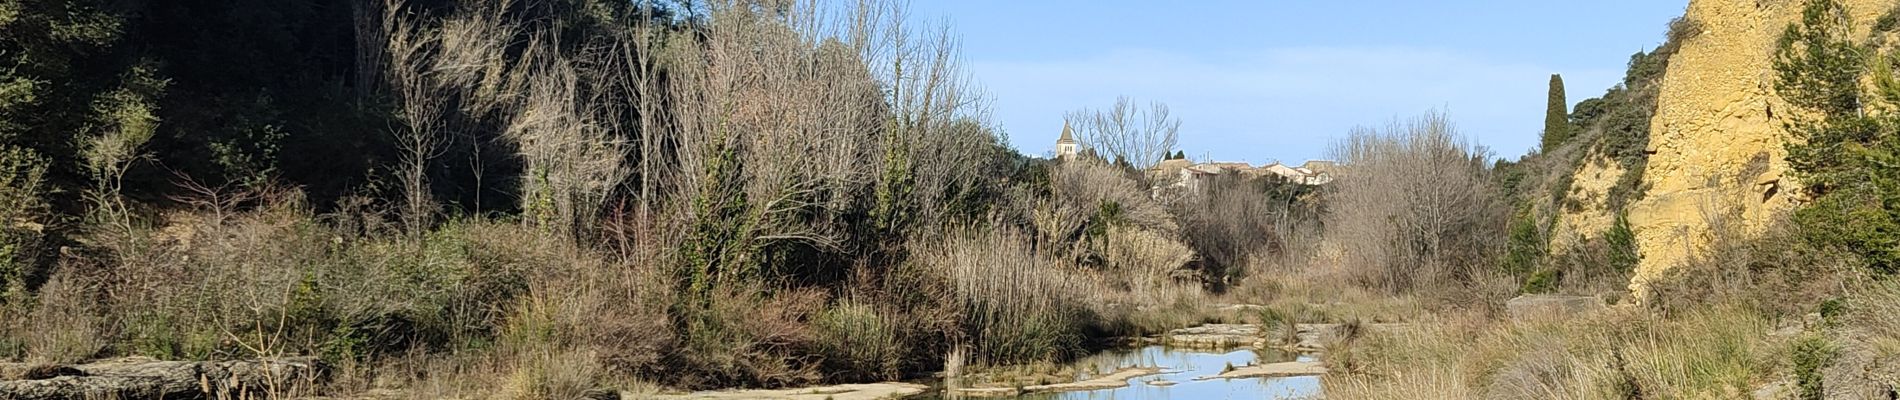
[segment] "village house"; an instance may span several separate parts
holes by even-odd
[[[1326,161],[1309,161],[1299,167],[1292,167],[1276,162],[1256,169],[1256,174],[1263,176],[1267,174],[1276,175],[1291,182],[1307,185],[1323,185],[1332,181],[1330,173],[1333,169],[1334,162]]]
[[[1161,161],[1153,167],[1148,169],[1147,174],[1151,181],[1172,181],[1182,175],[1184,169],[1194,165],[1191,160],[1183,159],[1167,159]]]
[[[1307,185],[1323,185],[1332,182],[1333,163],[1328,161],[1310,161],[1300,167],[1292,167],[1277,162],[1257,167],[1242,162],[1219,162],[1193,163],[1187,160],[1168,160],[1150,169],[1149,174],[1160,185],[1174,185],[1196,190],[1206,181],[1224,174],[1236,174],[1248,178],[1258,178],[1270,176],[1278,177],[1289,182]]]
[[[1278,162],[1275,162],[1270,164],[1257,168],[1255,173],[1262,176],[1270,174],[1284,178],[1290,181],[1300,182],[1308,175],[1296,168],[1287,166]]]
[[[1208,182],[1225,174],[1236,174],[1249,179],[1270,176],[1275,176],[1297,184],[1319,186],[1332,182],[1331,174],[1338,169],[1333,161],[1316,160],[1308,161],[1297,168],[1276,162],[1256,167],[1244,162],[1208,162],[1198,163],[1185,159],[1166,159],[1147,169],[1146,174],[1154,184],[1153,192],[1156,197],[1162,197],[1164,193],[1189,193],[1198,192]],[[1074,139],[1071,127],[1066,122],[1055,147],[1056,159],[1062,159],[1077,156],[1080,152],[1080,143]]]

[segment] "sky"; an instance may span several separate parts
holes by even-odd
[[[912,3],[912,19],[948,25],[962,40],[965,69],[989,95],[989,115],[1017,149],[1028,155],[1050,154],[1060,132],[1063,112],[1083,108],[1106,108],[1123,94],[1141,103],[1163,101],[1182,122],[1179,147],[1196,160],[1296,163],[1325,157],[1328,144],[1357,126],[1373,126],[1434,111],[1446,112],[1464,135],[1501,157],[1515,158],[1534,147],[1542,127],[1549,75],[1562,73],[1571,103],[1598,96],[1619,81],[1630,55],[1660,45],[1670,20],[1682,14],[1688,0],[1609,0],[1587,1],[1515,0],[1277,0],[918,0]]]

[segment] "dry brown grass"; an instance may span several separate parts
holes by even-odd
[[[1749,395],[1779,367],[1775,360],[1785,345],[1766,336],[1770,321],[1742,308],[1724,307],[1707,309],[1674,318],[1663,318],[1632,309],[1619,309],[1575,319],[1514,323],[1477,316],[1440,317],[1388,335],[1376,335],[1352,350],[1365,369],[1335,374],[1325,381],[1328,397],[1352,399],[1435,398],[1553,398],[1564,399],[1653,398],[1726,398]]]
[[[55,275],[50,282],[41,287],[35,306],[20,319],[18,324],[9,324],[8,331],[22,346],[26,361],[40,363],[67,363],[87,360],[98,355],[108,348],[110,337],[104,311],[98,304],[99,289],[93,281],[69,272]]]
[[[1128,228],[1111,228],[1107,233],[1105,275],[1114,281],[1115,288],[1128,293],[1132,298],[1125,300],[1137,304],[1166,304],[1174,299],[1184,283],[1192,285],[1196,280],[1193,276],[1183,276],[1182,271],[1195,256],[1194,252],[1185,245],[1176,240],[1151,231]],[[1187,288],[1199,293],[1198,287]]]
[[[1342,274],[1319,271],[1292,271],[1264,270],[1250,274],[1221,299],[1225,303],[1263,305],[1298,323],[1322,323],[1337,322],[1354,318],[1372,322],[1405,322],[1431,314],[1431,308],[1428,300],[1412,294],[1389,295],[1374,289],[1369,289],[1350,284],[1352,278]]]
[[[120,242],[141,244],[142,259],[69,259],[37,293],[31,307],[8,303],[6,313],[26,322],[0,330],[30,361],[73,362],[100,356],[142,355],[168,359],[219,359],[317,355],[339,367],[331,390],[349,392],[412,382],[422,385],[455,373],[408,369],[403,366],[428,363],[439,354],[470,352],[497,377],[511,377],[520,399],[597,389],[602,380],[657,369],[672,347],[668,311],[670,285],[651,267],[617,262],[565,239],[531,227],[481,221],[453,222],[415,241],[397,235],[370,237],[331,228],[346,216],[314,216],[293,197],[267,197],[256,210],[220,210],[176,213],[165,228],[132,232]],[[449,359],[472,360],[464,354]]]
[[[970,334],[973,359],[988,364],[1002,364],[1062,360],[1080,353],[1100,301],[1101,290],[1097,280],[1048,255],[1036,252],[1024,236],[1015,232],[993,231],[966,233],[929,248],[920,259],[954,284],[955,302],[961,305],[965,328]]]
[[[669,377],[667,383],[696,388],[739,386],[780,387],[810,385],[824,378],[813,355],[817,330],[806,322],[821,310],[824,300],[823,294],[813,291],[797,291],[775,294],[756,286],[742,287],[724,286],[717,289],[706,308],[688,316],[675,355],[670,361],[690,372],[689,376]]]
[[[1900,284],[1890,281],[1875,281],[1866,284],[1847,295],[1850,312],[1847,318],[1848,324],[1858,329],[1858,334],[1867,335],[1872,348],[1883,357],[1900,356]]]

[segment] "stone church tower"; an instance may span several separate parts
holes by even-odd
[[[1063,159],[1075,156],[1079,153],[1079,143],[1073,138],[1072,129],[1066,121],[1059,139],[1056,143],[1056,159]]]

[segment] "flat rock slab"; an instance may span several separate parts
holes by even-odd
[[[1297,361],[1254,365],[1241,367],[1210,377],[1199,378],[1196,380],[1259,378],[1276,378],[1306,376],[1315,376],[1327,374],[1327,370],[1321,362]]]
[[[1286,343],[1281,332],[1264,332],[1259,324],[1209,324],[1195,327],[1173,330],[1162,336],[1159,342],[1169,346],[1203,349],[1227,349],[1245,347],[1264,348],[1274,346],[1303,351],[1321,351],[1331,339],[1340,335],[1346,325],[1342,324],[1296,324],[1295,343]],[[1382,332],[1409,326],[1402,323],[1359,324],[1366,332]]]
[[[1194,327],[1173,330],[1164,335],[1162,339],[1163,344],[1171,346],[1194,348],[1228,348],[1258,346],[1263,343],[1264,335],[1259,325],[1251,324],[1209,324]]]
[[[298,358],[248,361],[197,362],[189,361],[159,361],[147,358],[128,358],[77,365],[46,365],[8,364],[0,365],[0,379],[0,398],[26,400],[116,398],[133,399],[214,398],[222,395],[235,397],[239,394],[292,394],[313,389],[324,379],[325,367],[314,358]]]
[[[1262,305],[1250,304],[1226,304],[1225,303],[1208,305],[1215,310],[1222,312],[1257,312],[1271,309],[1271,307]]]
[[[1112,389],[1127,387],[1130,380],[1144,376],[1158,374],[1162,372],[1160,368],[1143,367],[1139,368],[1126,368],[1109,374],[1075,382],[1054,384],[1025,386],[1020,388],[1010,387],[984,388],[959,388],[949,390],[957,395],[975,397],[1000,397],[1015,396],[1027,393],[1086,391]]]
[[[1322,324],[1297,324],[1296,343],[1284,346],[1293,350],[1315,352],[1324,351],[1327,343],[1342,335],[1345,329],[1346,324],[1328,323]],[[1358,325],[1363,330],[1360,334],[1389,332],[1410,327],[1410,323],[1368,323]]]
[[[1589,296],[1537,295],[1523,295],[1507,301],[1505,306],[1513,321],[1521,321],[1548,318],[1564,318],[1577,316],[1607,308],[1600,298]]]
[[[1031,392],[1058,392],[1114,389],[1128,386],[1131,379],[1161,373],[1162,369],[1149,367],[1123,369],[1109,374],[1075,382],[1030,386],[1023,388]]]
[[[851,384],[807,388],[772,390],[731,390],[700,392],[681,395],[661,395],[657,399],[734,400],[828,400],[876,400],[897,399],[923,393],[929,388],[920,384],[896,382],[887,383]]]

